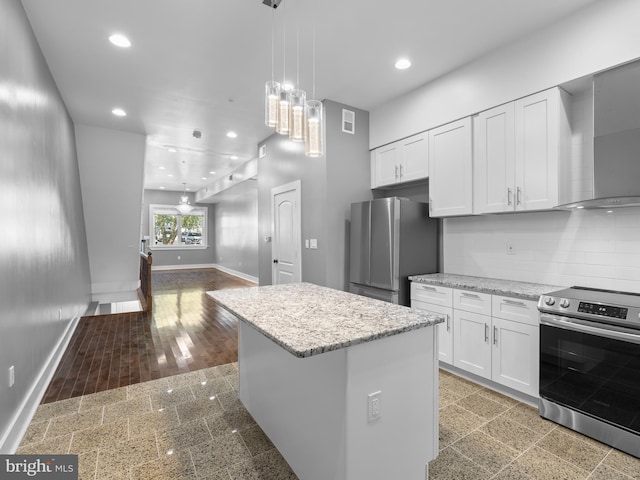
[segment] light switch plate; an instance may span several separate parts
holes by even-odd
[[[318,248],[317,239],[310,239],[310,248],[312,249],[316,249]]]

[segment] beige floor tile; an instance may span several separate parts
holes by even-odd
[[[298,480],[298,478],[284,459],[277,450],[273,449],[245,461],[231,466],[227,469],[230,480]]]
[[[124,417],[132,417],[146,414],[151,412],[152,408],[149,396],[143,396],[132,399],[110,404],[104,406],[104,412],[103,423],[109,423],[117,421]]]
[[[97,459],[98,453],[97,449],[92,451],[89,451],[79,454],[78,459],[78,480],[93,480],[96,475]]]
[[[455,403],[463,397],[444,387],[440,387],[439,392],[439,408],[442,408],[448,405]]]
[[[253,456],[266,452],[275,448],[274,446],[267,436],[258,425],[253,425],[238,430],[245,444]]]
[[[481,417],[472,413],[465,409],[454,404],[443,408],[440,411],[440,424],[461,436],[465,436],[466,435],[483,424],[486,421]]]
[[[504,468],[497,474],[490,479],[492,480],[536,480],[535,477],[530,476],[516,465],[512,463],[508,465]]]
[[[442,450],[446,448],[456,441],[463,437],[447,426],[440,424],[439,429],[439,450]]]
[[[157,393],[166,392],[167,389],[169,389],[169,384],[167,378],[162,378],[141,383],[137,384],[130,385],[126,387],[127,393],[127,399],[132,400],[130,399],[136,398],[142,396],[148,396]]]
[[[110,404],[127,400],[127,388],[124,387],[108,390],[82,396],[81,399],[80,410],[82,411]]]
[[[114,422],[74,432],[70,448],[70,452],[75,454],[108,447],[114,444],[123,442],[129,440],[129,427],[127,418],[120,418]]]
[[[220,377],[215,379],[207,380],[203,385],[202,383],[194,385],[190,387],[194,395],[197,400],[205,399],[225,393],[233,391],[232,387],[224,377]]]
[[[612,450],[606,457],[602,464],[613,468],[618,471],[630,476],[636,480],[640,480],[640,459],[616,450]]]
[[[72,432],[94,427],[102,424],[103,416],[103,407],[97,407],[92,409],[52,418],[46,433],[45,438],[51,438],[72,433]]]
[[[199,419],[191,422],[185,423],[170,429],[159,431],[156,434],[160,455],[165,454],[171,450],[175,451],[181,449],[185,449],[192,446],[212,440],[212,437],[204,418]]]
[[[509,407],[519,404],[518,400],[515,399],[495,391],[484,387],[482,387],[478,392],[478,394],[490,399],[491,400],[502,405],[509,406]]]
[[[578,436],[569,434],[560,429],[556,428],[536,443],[537,446],[585,470],[590,471],[594,470],[605,457],[609,450],[606,446],[597,446],[584,440]]]
[[[195,398],[190,387],[188,385],[174,389],[170,388],[161,392],[158,392],[150,395],[152,405],[154,409],[158,409],[177,405],[183,403],[195,400]]]
[[[115,444],[107,448],[100,449],[98,453],[97,468],[97,474],[108,477],[111,475],[119,477],[126,476],[128,479],[130,468],[135,466],[153,461],[159,459],[157,444],[155,435],[138,438]]]
[[[39,422],[31,422],[26,431],[21,441],[21,445],[26,445],[31,443],[35,443],[42,442],[45,438],[45,434],[50,422],[49,420]]]
[[[448,447],[440,452],[437,458],[429,463],[429,480],[480,480],[489,479],[491,475],[478,466],[478,465],[451,447]]]
[[[230,433],[237,431],[250,426],[255,425],[255,421],[244,407],[241,407],[234,410],[219,412],[216,414],[205,418],[210,431],[213,437]]]
[[[221,413],[223,410],[217,396],[212,399],[196,400],[176,405],[176,409],[180,422],[183,423],[189,422],[194,420],[216,415]]]
[[[502,415],[482,426],[480,430],[484,433],[514,449],[521,452],[532,446],[535,442],[541,438],[541,435],[514,421],[506,418]]]
[[[224,377],[233,388],[233,389],[237,391],[238,390],[239,382],[239,375],[240,374],[236,373],[231,375],[227,375]]]
[[[238,373],[238,366],[237,362],[233,362],[228,364],[222,365],[216,367],[223,376],[233,375],[237,373]]]
[[[157,459],[147,463],[137,465],[131,468],[131,480],[191,480],[197,478],[194,466],[188,450],[173,450],[170,455],[164,454]]]
[[[137,415],[129,417],[129,428],[130,438],[132,438],[150,433],[154,430],[159,431],[170,429],[179,425],[180,423],[175,406],[162,408],[142,415]]]
[[[195,371],[174,376],[166,377],[170,388],[176,389],[193,385],[195,385],[207,380],[206,376],[202,370],[197,370]]]
[[[76,398],[67,399],[56,402],[40,405],[37,409],[31,421],[34,422],[41,422],[56,417],[75,413],[79,411],[81,401],[81,397],[74,397]]]
[[[528,475],[538,480],[584,480],[588,477],[589,472],[561,459],[549,452],[535,446],[528,450],[514,462],[518,467]]]
[[[447,376],[443,376],[440,380],[440,386],[448,389],[462,397],[473,394],[481,389],[482,387],[470,381],[454,375],[449,375]]]
[[[19,454],[65,454],[69,453],[69,448],[71,443],[72,435],[71,433],[57,437],[50,437],[41,442],[33,443],[19,447],[15,453]]]
[[[528,405],[519,402],[518,404],[506,412],[504,416],[509,419],[517,422],[536,432],[541,436],[548,433],[558,426],[555,423],[540,417],[537,409]]]
[[[224,392],[218,395],[217,397],[220,402],[225,410],[233,410],[243,406],[242,402],[238,399],[238,392],[234,390]]]
[[[492,474],[495,474],[512,461],[519,455],[519,452],[509,447],[479,431],[474,431],[456,442],[450,447],[467,457]]]
[[[487,420],[492,419],[504,412],[510,407],[495,402],[475,392],[474,394],[467,396],[456,402],[457,405],[462,407]]]
[[[612,468],[605,465],[601,465],[596,468],[588,478],[588,480],[631,480],[633,477],[624,474]]]
[[[190,448],[191,455],[193,460],[197,475],[201,477],[212,475],[229,466],[250,459],[251,454],[244,444],[239,434],[227,434],[229,435],[218,436],[214,440],[197,445]]]

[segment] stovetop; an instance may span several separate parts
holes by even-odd
[[[568,317],[579,318],[596,322],[619,325],[636,329],[640,329],[640,293],[615,291],[585,287],[576,286],[549,293],[540,297],[538,304],[538,311]]]

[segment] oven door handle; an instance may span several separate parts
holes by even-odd
[[[638,334],[620,330],[609,327],[597,326],[597,327],[589,325],[585,322],[564,317],[558,317],[542,314],[540,317],[540,324],[543,325],[562,328],[568,330],[589,334],[606,338],[628,342],[636,344],[640,344],[640,331]]]

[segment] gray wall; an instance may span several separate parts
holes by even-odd
[[[214,222],[215,254],[215,263],[221,267],[241,273],[254,279],[258,279],[258,184],[257,179],[248,179],[216,195],[214,204],[208,205],[213,211]]]
[[[90,301],[90,273],[80,184],[73,125],[32,32],[21,3],[17,0],[3,0],[0,4],[0,76],[4,88],[0,93],[0,205],[0,224],[2,228],[0,255],[0,376],[0,452],[9,453],[18,439],[9,430],[24,412],[23,405],[38,401],[45,385],[42,381],[52,355],[73,317],[84,312]],[[15,365],[15,386],[8,388],[8,367]]]
[[[75,128],[88,245],[92,285],[92,299],[101,302],[132,300],[137,298],[136,292],[139,278],[140,210],[142,201],[145,142],[145,135],[77,124]]]
[[[163,250],[153,249],[153,246],[150,247],[153,257],[153,266],[160,267],[195,265],[205,265],[209,266],[215,263],[214,209],[209,205],[195,204],[201,206],[208,207],[207,229],[208,241],[208,247],[205,249],[197,249],[191,250],[187,249]],[[149,204],[176,205],[184,192],[153,190],[144,190],[142,213],[141,235],[144,236],[150,235],[149,230]],[[187,192],[191,203],[194,204],[194,193]]]
[[[368,113],[348,106],[348,110],[356,110],[356,135],[341,133],[341,117],[343,105],[325,99],[326,141],[324,158],[309,158],[304,156],[303,145],[290,142],[279,134],[275,134],[265,140],[267,147],[267,155],[258,161],[259,269],[259,280],[261,285],[272,284],[271,245],[263,240],[265,236],[272,236],[271,201],[271,188],[300,179],[301,185],[302,239],[314,238],[318,240],[318,249],[302,249],[302,281],[344,289],[348,270],[348,222],[351,202],[371,199],[370,184],[368,142]]]

